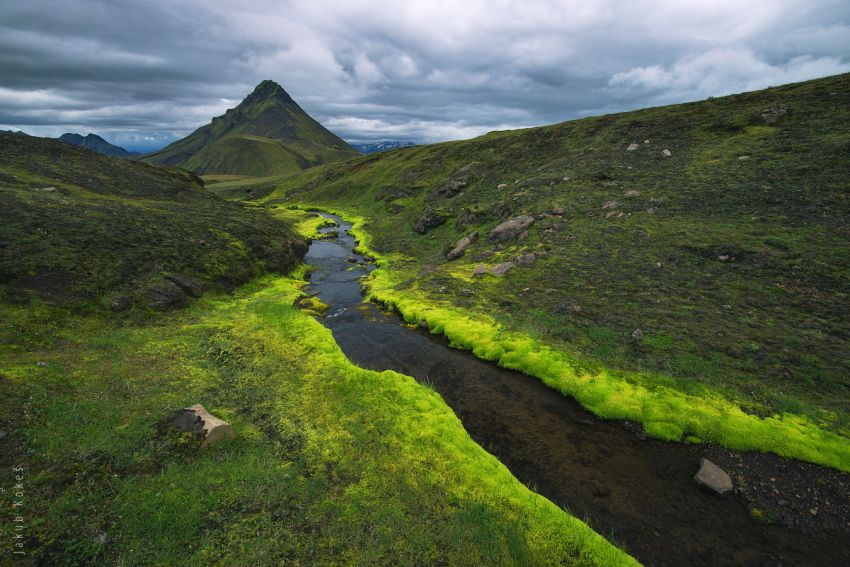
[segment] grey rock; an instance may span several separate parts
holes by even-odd
[[[520,256],[516,258],[515,263],[520,266],[529,266],[533,265],[537,258],[537,256],[533,253],[527,253]]]
[[[429,328],[429,326],[426,320],[421,320],[418,327],[424,330],[428,330]]]
[[[733,489],[733,484],[728,474],[716,465],[707,459],[701,457],[700,462],[700,468],[693,478],[696,483],[704,489],[719,496],[722,496]]]
[[[633,142],[627,147],[627,151],[634,151],[640,148],[639,144]]]
[[[144,291],[143,295],[148,304],[153,308],[163,310],[181,307],[185,306],[187,302],[186,296],[183,292],[177,285],[170,281],[162,281],[154,284]]]
[[[476,241],[479,233],[475,232],[467,236],[463,237],[457,242],[455,246],[447,255],[447,260],[452,261],[463,256],[468,246],[472,243]]]
[[[475,295],[473,291],[469,289],[459,289],[459,295],[466,297],[470,297],[474,295]]]
[[[498,225],[489,232],[488,239],[492,242],[501,242],[515,238],[532,226],[535,221],[533,217],[528,215],[521,215],[510,219]]]
[[[203,288],[201,284],[192,278],[180,273],[174,273],[167,276],[165,278],[177,285],[183,292],[192,297],[198,298],[203,295]]]
[[[562,215],[566,212],[565,208],[561,207],[554,207],[552,210],[552,214],[555,215]]]
[[[447,218],[435,210],[427,209],[416,219],[414,221],[412,227],[414,231],[420,234],[425,234],[430,230],[445,223]]]
[[[753,113],[753,117],[756,122],[761,122],[766,125],[772,125],[779,121],[781,117],[787,114],[788,108],[786,104],[779,104]]]
[[[512,261],[496,264],[491,269],[492,274],[500,277],[504,276],[507,272],[516,267],[516,263]]]
[[[114,312],[121,312],[129,310],[132,306],[132,300],[126,295],[118,295],[111,300],[110,305],[110,309]]]
[[[486,275],[488,271],[486,266],[482,265],[484,264],[478,264],[473,271],[472,276],[475,277],[480,277]]]
[[[638,342],[642,341],[644,337],[644,332],[640,329],[635,329],[630,333],[630,337],[634,342]]]
[[[670,157],[672,156],[672,152],[668,149],[665,149],[661,151],[663,157]]]

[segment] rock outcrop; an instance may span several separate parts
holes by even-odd
[[[494,243],[502,242],[516,238],[534,224],[535,220],[532,216],[526,215],[521,215],[510,219],[498,225],[489,232],[488,239]]]
[[[468,246],[477,240],[478,236],[478,232],[473,232],[473,233],[460,239],[455,245],[451,251],[449,251],[446,257],[450,262],[463,256]]]

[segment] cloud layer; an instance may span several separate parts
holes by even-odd
[[[574,0],[382,2],[374,0],[274,1],[149,0],[145,2],[94,0],[59,1],[7,0],[0,5],[0,129],[14,128],[41,135],[57,135],[65,131],[94,132],[133,149],[152,149],[184,135],[236,104],[263,78],[277,80],[311,114],[345,139],[360,141],[390,138],[427,142],[470,137],[491,130],[550,123],[586,115],[703,98],[850,71],[850,4],[841,1],[649,0],[587,2]]]

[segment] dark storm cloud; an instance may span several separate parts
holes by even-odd
[[[59,2],[6,0],[0,7],[0,129],[12,127],[46,136],[68,131],[97,132],[135,147],[150,148],[187,133],[235,104],[263,78],[278,80],[308,112],[348,140],[387,138],[432,141],[472,136],[489,130],[548,123],[591,114],[701,98],[850,71],[850,8],[845,2],[649,1],[547,1],[383,2],[359,0],[264,2],[186,0],[110,1],[82,0]]]

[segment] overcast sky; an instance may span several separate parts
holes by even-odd
[[[483,0],[429,1],[325,0],[260,1],[240,0],[1,0],[0,5],[0,129],[20,129],[35,135],[55,136],[64,132],[95,133],[129,149],[153,149],[187,134],[237,103],[266,77],[280,83],[305,110],[337,134],[350,141],[387,139],[429,142],[472,137],[491,130],[546,124],[583,116],[716,96],[850,71],[850,0],[585,0],[515,1]]]

